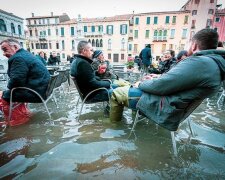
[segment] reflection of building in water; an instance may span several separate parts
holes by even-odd
[[[187,2],[180,10],[174,11],[135,13],[121,15],[117,15],[109,17],[91,18],[81,18],[81,14],[75,19],[71,19],[65,14],[56,17],[52,12],[50,16],[33,16],[26,19],[30,37],[30,46],[33,52],[37,52],[42,50],[48,54],[52,51],[55,51],[60,54],[62,60],[66,60],[66,56],[76,52],[77,43],[84,38],[91,43],[94,48],[104,51],[107,59],[115,63],[126,63],[128,56],[132,56],[139,55],[140,51],[145,47],[145,44],[151,44],[153,54],[157,60],[163,52],[168,49],[175,50],[176,53],[187,48],[187,44],[192,36],[201,29],[206,28],[212,28],[212,24],[216,9],[217,0],[187,0]]]

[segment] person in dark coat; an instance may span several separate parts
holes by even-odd
[[[53,51],[48,60],[48,65],[53,66],[58,64],[59,66],[60,61],[59,56],[58,58],[55,51]]]
[[[113,73],[113,69],[108,60],[105,60],[103,53],[101,50],[96,50],[95,52],[94,50],[93,56],[93,60],[92,67],[94,70],[97,76],[98,76],[102,79],[112,79],[110,80],[118,79],[118,77]]]
[[[45,55],[43,51],[40,51],[36,57],[37,57],[46,67],[47,63],[45,59]]]
[[[156,123],[171,131],[176,131],[181,121],[188,117],[192,112],[204,99],[213,95],[219,91],[221,84],[225,79],[225,50],[217,50],[218,38],[218,33],[212,29],[202,29],[193,36],[188,53],[189,57],[179,63],[170,70],[159,77],[146,80],[136,83],[135,88],[125,89],[119,87],[113,91],[111,99],[110,116],[111,121],[116,121],[121,120],[123,107],[126,105],[130,108],[139,109],[141,113]],[[137,93],[141,94],[138,99]],[[116,114],[116,119],[114,115],[114,114]]]
[[[29,52],[23,49],[18,41],[14,39],[6,39],[0,43],[3,54],[5,56],[8,58],[8,73],[9,79],[7,87],[9,88],[3,92],[2,98],[9,103],[10,99],[10,93],[13,88],[18,87],[27,87],[37,91],[45,100],[46,96],[46,92],[48,84],[50,77],[50,75],[47,69],[41,61],[40,61],[33,55]],[[41,102],[40,98],[36,95],[30,91],[26,90],[17,90],[14,94],[12,100],[16,102]]]
[[[146,46],[141,52],[139,56],[140,57],[142,61],[143,67],[144,72],[148,73],[148,68],[152,63],[151,47],[151,46],[152,45],[148,44]]]
[[[162,74],[169,71],[176,63],[175,52],[172,50],[168,50],[164,52],[164,55],[162,59],[161,57],[161,61],[160,61],[158,66],[159,74]]]
[[[93,49],[91,44],[86,41],[80,41],[78,44],[77,48],[79,55],[77,55],[75,60],[72,62],[71,67],[71,73],[70,71],[71,76],[75,77],[79,88],[82,94],[85,96],[92,91],[98,88],[102,88],[103,87],[109,89],[110,89],[110,82],[101,80],[98,76],[95,75],[95,71],[93,69],[91,65],[93,62],[92,57],[93,53]],[[94,101],[92,102],[101,101],[108,101],[108,94],[106,91],[102,90],[103,91],[98,91],[88,99]]]

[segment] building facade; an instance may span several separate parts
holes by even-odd
[[[18,17],[11,13],[4,11],[0,9],[0,42],[5,39],[10,38],[14,38],[18,40],[25,49],[26,47],[26,40],[24,32],[23,18]],[[0,55],[3,59],[1,50],[0,51]]]
[[[219,39],[222,43],[223,41],[224,47],[225,45],[225,9],[218,9],[215,14],[213,26],[216,31],[217,31],[219,35]]]
[[[187,49],[188,43],[194,34],[201,29],[206,28],[213,28],[214,17],[216,12],[217,0],[188,0],[186,4],[178,11],[153,12],[147,13],[132,14],[118,15],[110,17],[96,18],[81,18],[81,16],[75,19],[70,19],[66,14],[54,16],[52,12],[50,16],[32,16],[31,18],[27,18],[28,33],[30,37],[29,45],[32,52],[37,53],[42,50],[49,56],[52,51],[55,51],[60,56],[62,61],[66,61],[67,56],[77,52],[77,45],[80,40],[86,40],[90,42],[95,49],[102,50],[106,58],[112,62],[117,63],[122,63],[126,62],[129,56],[139,55],[140,51],[144,48],[146,44],[151,44],[153,57],[157,59],[160,57],[165,50],[171,49],[178,53],[180,50]],[[219,30],[220,31],[225,24],[221,24]],[[218,12],[216,16],[220,16]]]

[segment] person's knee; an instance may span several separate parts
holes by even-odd
[[[129,87],[120,87],[116,88],[115,90],[113,90],[112,94],[111,99],[115,101],[119,104],[121,105],[128,106],[128,97]]]

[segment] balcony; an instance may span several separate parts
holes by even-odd
[[[9,32],[4,31],[0,31],[0,36],[11,37],[13,37],[17,39],[24,39],[22,40],[26,39],[25,35],[21,35]]]
[[[101,37],[105,34],[102,32],[84,32],[84,36],[87,37]]]
[[[153,38],[153,42],[167,42],[167,36],[158,36],[160,37],[154,36]]]
[[[40,35],[39,38],[40,41],[47,41],[46,37],[48,36],[45,35]]]

